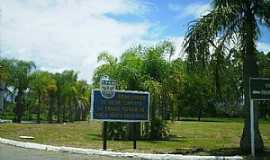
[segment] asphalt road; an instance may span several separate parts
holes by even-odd
[[[29,149],[19,148],[21,147],[16,147],[8,145],[0,144],[0,160],[111,160],[115,159],[120,160],[134,160],[136,159],[125,158],[121,158],[117,157],[115,158],[100,156],[93,156],[67,153],[57,152],[42,151]]]

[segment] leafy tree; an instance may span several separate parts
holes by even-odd
[[[90,109],[90,101],[89,97],[90,97],[91,86],[87,84],[87,82],[82,80],[75,82],[76,93],[75,97],[76,101],[75,110],[75,120],[77,121],[82,120],[86,120],[86,118]]]
[[[90,104],[89,98],[90,96],[90,87],[87,83],[86,81],[78,81],[77,78],[77,73],[73,71],[69,70],[70,71],[65,71],[61,73],[57,73],[53,76],[56,81],[57,90],[55,94],[57,103],[56,114],[58,123],[62,121],[64,122],[67,121],[67,109],[68,111],[69,117],[68,117],[70,121],[85,119],[86,119],[87,114]]]
[[[62,73],[62,75],[64,80],[63,83],[62,93],[63,99],[63,108],[62,112],[63,118],[64,123],[67,119],[66,118],[70,119],[68,120],[72,122],[73,122],[75,117],[74,112],[75,112],[76,98],[76,93],[77,93],[76,89],[77,73],[71,70],[67,70]],[[67,111],[69,111],[68,113],[68,118],[67,116]]]
[[[10,75],[10,72],[8,66],[10,66],[10,61],[6,59],[0,59],[0,113],[4,108],[4,98],[6,87],[7,81]]]
[[[104,64],[96,68],[93,78],[93,82],[94,87],[98,87],[99,85],[99,81],[102,76],[107,75],[114,79],[117,79],[118,60],[110,54],[107,52],[104,52],[100,53],[97,59],[98,62],[103,62]]]
[[[53,105],[52,103],[53,95],[56,91],[57,89],[56,82],[48,72],[40,71],[35,71],[31,76],[31,88],[32,92],[35,92],[35,94],[37,97],[37,123],[40,123],[41,117],[40,118],[42,108],[45,107],[46,101],[44,100],[50,101],[49,104],[49,106],[48,119],[50,123],[52,120],[52,109]]]
[[[24,109],[24,97],[26,92],[29,87],[29,78],[31,73],[35,67],[35,64],[32,62],[23,61],[19,60],[13,60],[9,61],[11,62],[9,66],[8,65],[10,72],[9,80],[9,84],[13,87],[13,92],[15,96],[16,107],[15,110],[16,115],[15,122],[16,122],[20,123],[23,115]]]
[[[168,83],[170,79],[168,75],[170,69],[170,65],[168,60],[166,60],[166,56],[170,57],[173,51],[173,47],[171,43],[167,42],[163,42],[151,47],[144,47],[140,46],[128,49],[127,51],[122,54],[119,61],[114,57],[105,52],[101,53],[98,58],[98,62],[103,61],[103,64],[96,69],[93,79],[94,81],[94,86],[98,87],[99,80],[102,75],[108,75],[114,79],[118,82],[117,88],[121,89],[134,90],[143,90],[151,92],[151,118],[152,122],[148,124],[143,128],[149,128],[144,131],[144,136],[148,138],[156,139],[160,139],[166,137],[168,132],[165,121],[163,119],[162,113],[166,111],[170,108],[170,100],[172,96],[166,91],[169,87]],[[120,136],[111,136],[115,138],[123,137],[124,134],[130,136],[134,131],[132,126],[126,127],[126,125],[117,123],[111,123],[113,129],[118,128],[119,134],[113,131],[111,132]],[[137,125],[137,131],[139,131],[139,125]]]
[[[216,43],[220,46],[223,55],[225,52],[225,44],[230,42],[233,38],[239,42],[243,60],[243,76],[245,100],[245,123],[240,144],[242,151],[250,151],[250,133],[249,129],[250,127],[249,106],[250,102],[248,97],[249,93],[248,84],[250,77],[257,77],[258,73],[256,61],[256,41],[259,35],[259,27],[257,22],[268,25],[270,24],[270,1],[264,0],[241,0],[237,1],[231,0],[212,0],[212,10],[208,14],[191,24],[187,33],[185,41],[185,50],[188,54],[189,65],[197,66],[197,71],[201,65],[203,68],[209,59],[210,53],[209,47]],[[257,151],[262,151],[264,147],[259,129],[257,116],[255,116],[255,147]],[[200,65],[195,65],[198,61]]]
[[[196,116],[198,117],[198,121],[200,121],[204,113],[210,113],[210,111],[214,109],[210,104],[209,106],[209,101],[213,95],[212,94],[212,88],[209,79],[205,76],[196,74],[186,75],[184,82],[183,93],[182,97],[183,99],[183,104],[185,111],[183,112],[193,113],[194,115],[192,116]]]

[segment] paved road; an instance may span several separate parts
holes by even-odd
[[[93,156],[74,154],[57,152],[39,151],[40,150],[25,149],[23,148],[0,144],[0,160],[111,160],[115,159],[124,160],[133,160],[135,159],[125,158],[118,158],[120,157],[115,158],[100,156]]]

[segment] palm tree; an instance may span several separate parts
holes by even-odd
[[[76,90],[75,88],[76,93],[75,98],[76,102],[75,107],[75,120],[77,121],[81,120],[85,120],[88,112],[90,110],[89,105],[90,107],[90,98],[89,100],[91,88],[90,87],[87,83],[86,81],[80,80],[76,82],[75,86]]]
[[[55,94],[56,94],[57,107],[56,107],[57,123],[60,123],[61,119],[60,121],[61,117],[61,110],[63,106],[63,92],[64,82],[64,78],[62,74],[61,73],[58,73],[54,74],[54,79],[56,80],[56,84],[57,90]]]
[[[99,85],[99,81],[102,76],[107,75],[111,78],[113,79],[117,79],[118,60],[118,59],[109,53],[107,52],[101,52],[98,57],[97,60],[97,62],[103,62],[104,64],[96,68],[94,72],[93,81],[94,83],[92,84],[96,87],[100,86]]]
[[[57,88],[56,86],[56,82],[48,72],[40,71],[35,71],[31,76],[31,87],[30,87],[37,97],[37,123],[40,123],[40,118],[42,106],[44,106],[45,102],[45,99],[48,99],[50,102],[52,99],[52,97],[51,97],[54,92],[56,92]],[[50,103],[49,107],[48,118],[51,123],[52,117],[52,104]]]
[[[226,45],[234,40],[240,44],[240,49],[242,54],[243,66],[244,96],[245,94],[245,123],[240,144],[241,149],[246,152],[250,151],[250,132],[249,130],[250,126],[249,107],[250,101],[248,97],[249,93],[248,84],[250,77],[256,77],[258,74],[256,60],[256,41],[258,38],[260,31],[258,22],[263,25],[270,25],[270,0],[212,0],[212,9],[208,14],[203,16],[197,21],[191,23],[185,38],[185,50],[188,54],[188,61],[191,66],[195,66],[199,61],[200,67],[204,68],[211,55],[209,48],[216,45],[223,55],[225,53]],[[255,149],[258,151],[262,151],[264,147],[258,126],[258,120],[256,115],[255,117]]]
[[[47,79],[48,77],[47,81],[48,79],[47,88],[47,92],[49,103],[48,101],[49,106],[48,113],[48,118],[47,118],[50,124],[51,122],[52,124],[53,118],[54,107],[56,99],[57,87],[56,80],[54,79],[54,75],[50,73],[49,72]]]
[[[15,122],[16,122],[20,123],[23,115],[24,109],[24,99],[25,93],[29,87],[29,78],[32,71],[35,67],[35,65],[34,63],[30,61],[30,62],[18,60],[10,60],[10,65],[8,66],[10,71],[9,82],[12,87],[14,92],[16,105],[15,110],[16,115]]]
[[[76,96],[76,91],[75,84],[77,80],[78,74],[72,70],[67,70],[62,73],[63,83],[63,87],[61,91],[62,92],[63,108],[62,113],[63,117],[63,121],[66,121],[66,111],[68,110],[69,117],[68,117],[70,121],[74,121],[74,112],[76,103],[75,94]]]

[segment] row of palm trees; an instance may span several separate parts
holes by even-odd
[[[11,59],[0,59],[1,68],[0,77],[1,87],[0,102],[6,101],[1,104],[3,109],[8,107],[4,105],[11,105],[15,103],[14,111],[15,115],[15,122],[21,122],[22,119],[32,119],[33,115],[36,115],[37,124],[41,122],[41,119],[45,119],[49,122],[55,121],[60,122],[80,120],[86,119],[89,109],[89,101],[91,86],[87,84],[87,82],[82,80],[78,80],[78,73],[71,70],[67,70],[60,73],[55,73],[55,74],[44,71],[36,70],[36,66],[33,62]]]

